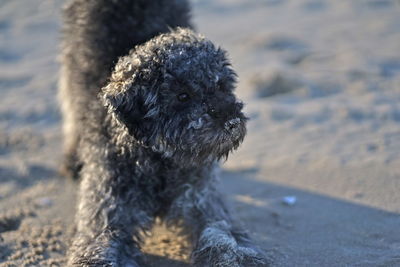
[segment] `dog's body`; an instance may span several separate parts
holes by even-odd
[[[235,76],[223,51],[190,30],[176,27],[190,27],[187,2],[178,0],[160,0],[156,1],[136,0],[72,0],[65,10],[65,22],[60,93],[63,108],[65,143],[65,161],[63,169],[68,176],[81,176],[81,181],[77,214],[77,232],[70,253],[69,264],[83,266],[140,266],[140,232],[149,228],[156,217],[181,225],[194,243],[192,259],[196,266],[261,266],[266,263],[261,253],[251,242],[246,233],[232,218],[220,194],[215,187],[216,178],[213,171],[216,162],[238,146],[244,138],[246,117],[241,113],[242,105],[233,94]]]
[[[81,131],[85,129],[88,124],[102,120],[105,109],[98,100],[98,94],[109,78],[119,57],[127,55],[129,51],[137,45],[149,40],[158,34],[168,32],[170,27],[190,27],[188,4],[183,0],[173,0],[169,1],[157,0],[148,1],[144,0],[121,0],[117,1],[101,0],[75,0],[69,2],[64,10],[64,19],[62,53],[62,64],[60,84],[60,98],[62,106],[64,125],[65,160],[62,170],[66,175],[76,177],[81,166],[77,153]],[[94,112],[88,112],[88,108],[97,110]]]

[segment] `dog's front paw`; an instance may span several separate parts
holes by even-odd
[[[91,240],[87,238],[79,237],[75,239],[69,254],[69,266],[93,267],[98,266],[112,267],[116,266],[127,267],[141,267],[140,255],[139,251],[133,246],[131,242],[124,242],[124,240],[114,239],[107,234],[101,234],[97,239]]]
[[[268,266],[268,262],[265,257],[252,248],[238,246],[234,247],[228,246],[219,246],[217,247],[209,247],[203,248],[199,250],[194,251],[192,255],[192,261],[195,267],[255,267]]]
[[[118,262],[111,260],[93,257],[87,257],[83,256],[74,258],[72,265],[72,266],[93,267],[101,267],[99,266],[110,267],[118,266],[125,267],[141,267],[135,261],[131,259],[123,262]]]
[[[192,259],[194,266],[199,267],[254,267],[269,266],[268,261],[261,251],[257,248],[249,245],[243,245],[237,242],[230,232],[219,225],[214,226],[210,226],[203,231],[196,248],[192,254]]]
[[[140,267],[140,265],[134,260],[130,258],[120,258],[116,259],[111,257],[112,258],[107,258],[100,254],[98,255],[92,253],[88,254],[74,255],[70,260],[70,266],[91,267],[98,267],[102,266],[107,267],[113,267],[117,266],[126,267]]]
[[[70,266],[91,267],[98,267],[102,266],[107,267],[114,267],[118,266],[125,267],[140,267],[140,265],[133,259],[127,256],[119,255],[115,258],[115,253],[109,253],[109,251],[98,251],[100,250],[93,251],[89,251],[86,249],[84,253],[74,253],[70,258]]]

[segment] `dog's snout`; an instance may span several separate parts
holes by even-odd
[[[231,115],[236,114],[241,111],[241,106],[239,106],[239,107],[235,104],[217,103],[209,104],[207,107],[207,111],[206,111],[209,115],[215,119],[221,119],[225,120],[233,116]]]
[[[232,130],[238,127],[240,123],[240,119],[239,118],[235,118],[230,120],[225,123],[225,129],[228,130]]]

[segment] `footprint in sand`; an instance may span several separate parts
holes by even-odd
[[[11,212],[4,214],[0,214],[0,233],[17,230],[21,224],[21,221],[26,217],[30,217],[35,216],[35,214],[33,210],[28,208],[26,209],[22,209],[12,210]]]

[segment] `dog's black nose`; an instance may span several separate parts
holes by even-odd
[[[231,130],[237,127],[237,124],[233,124],[229,123],[228,122],[227,127],[230,131]]]
[[[224,124],[226,130],[233,130],[239,126],[240,122],[241,122],[239,118],[234,118],[236,119],[227,120],[229,121],[225,122],[225,126]]]

